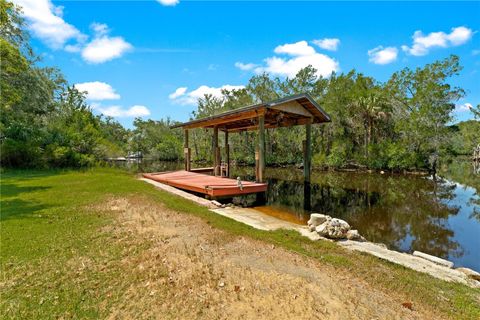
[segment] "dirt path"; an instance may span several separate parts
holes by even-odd
[[[114,199],[105,204],[105,209],[114,213],[116,222],[108,231],[120,237],[134,238],[138,251],[142,243],[149,243],[148,247],[133,259],[125,258],[123,262],[136,277],[136,281],[126,289],[119,305],[110,308],[111,318],[140,318],[267,319],[439,319],[425,310],[408,309],[402,306],[402,300],[373,288],[363,281],[339,272],[312,259],[301,256],[259,241],[229,235],[213,228],[198,218],[178,213],[151,203],[146,204],[144,199]]]

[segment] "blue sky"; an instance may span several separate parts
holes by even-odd
[[[196,106],[196,98],[206,92],[218,95],[221,87],[245,85],[250,77],[258,72],[267,71],[282,77],[294,74],[300,67],[310,64],[317,66],[320,74],[328,75],[331,71],[344,72],[354,69],[382,81],[387,80],[392,73],[405,67],[414,68],[454,54],[459,55],[464,69],[459,77],[450,82],[467,90],[467,96],[459,102],[455,114],[458,121],[472,118],[467,106],[480,104],[480,2],[365,2],[264,2],[178,1],[174,0],[144,1],[79,1],[13,0],[24,7],[24,13],[29,26],[35,51],[44,56],[43,64],[59,66],[69,82],[89,92],[89,100],[95,111],[112,115],[125,126],[130,127],[135,116],[156,119],[168,117],[181,121],[187,120]]]

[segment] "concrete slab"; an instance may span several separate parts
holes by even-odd
[[[453,268],[454,264],[453,262],[434,256],[418,251],[414,251],[412,255],[417,256],[430,261],[437,264],[450,268]]]
[[[414,270],[428,274],[439,279],[462,283],[474,287],[480,287],[480,282],[476,281],[473,281],[467,277],[461,271],[437,264],[431,261],[409,254],[391,250],[374,243],[368,242],[361,242],[347,240],[343,241],[337,241],[338,244],[350,250],[365,252],[373,255],[377,257],[403,266]]]

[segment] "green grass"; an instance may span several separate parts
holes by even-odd
[[[214,227],[235,235],[242,235],[270,243],[319,260],[338,269],[338,273],[347,273],[364,280],[371,286],[413,302],[415,306],[423,306],[450,318],[480,319],[480,291],[458,284],[448,283],[365,254],[349,252],[333,243],[322,241],[312,242],[295,232],[282,230],[273,232],[260,231],[216,214],[187,200],[156,189],[123,171],[110,169],[93,169],[84,171],[8,171],[2,174],[1,189],[1,270],[2,274],[0,310],[3,318],[92,318],[105,317],[137,275],[130,272],[121,262],[124,257],[140,256],[141,251],[149,247],[148,243],[129,245],[129,238],[119,241],[107,233],[99,231],[111,224],[111,216],[94,206],[104,199],[114,196],[142,196],[182,213],[198,216]]]

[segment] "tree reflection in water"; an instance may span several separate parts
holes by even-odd
[[[466,202],[457,184],[441,178],[399,175],[386,175],[350,172],[313,172],[309,193],[305,188],[301,170],[278,168],[268,168],[266,174],[269,185],[267,195],[267,205],[289,212],[301,220],[306,221],[310,212],[323,213],[346,220],[370,241],[384,243],[390,248],[407,252],[417,250],[454,261],[459,265],[464,260],[468,260],[467,266],[479,270],[480,262],[475,262],[474,257],[480,256],[480,249],[478,245],[469,245],[465,240],[465,234],[458,238],[462,228],[457,222],[452,225],[452,219],[458,215],[461,209],[470,211],[462,223],[474,224],[475,234],[470,234],[472,242],[480,230],[478,195],[474,191]],[[253,179],[250,168],[238,168],[234,174],[246,179]],[[241,200],[244,204],[253,205],[252,196]]]
[[[439,178],[435,179],[409,175],[388,175],[348,172],[313,172],[310,186],[304,184],[302,171],[294,168],[267,168],[266,175],[269,183],[267,195],[265,212],[275,210],[282,211],[282,216],[291,215],[293,220],[306,223],[310,212],[319,212],[346,220],[370,241],[385,243],[389,248],[409,252],[417,250],[449,259],[459,266],[465,266],[480,271],[480,194],[480,175],[472,173],[471,163],[457,161],[442,170],[441,175],[449,180]],[[134,166],[140,171],[147,172],[177,170],[182,169],[182,163],[143,160]],[[254,181],[254,168],[246,168],[232,167],[232,176]],[[256,196],[237,198],[236,201],[250,206],[255,204]],[[121,166],[130,166],[122,162]]]

